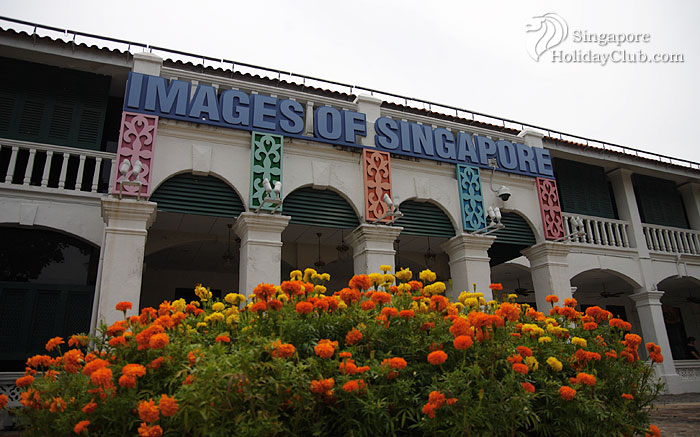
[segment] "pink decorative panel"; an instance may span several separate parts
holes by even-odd
[[[393,199],[392,193],[390,163],[390,157],[389,153],[368,149],[363,149],[363,175],[365,195],[365,221],[370,222],[375,221],[384,215],[387,211],[388,207],[382,199],[385,193]],[[392,217],[386,217],[381,222],[389,222]]]
[[[128,112],[123,112],[117,154],[114,183],[112,193],[116,195],[133,196],[139,196],[143,198],[148,198],[150,194],[150,186],[153,151],[155,145],[158,121],[158,117],[154,116]]]
[[[538,196],[544,229],[544,237],[548,240],[555,240],[565,236],[565,232],[556,182],[555,180],[536,178]]]

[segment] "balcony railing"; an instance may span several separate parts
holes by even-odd
[[[21,186],[42,191],[53,192],[58,191],[80,193],[104,193],[108,191],[112,167],[116,158],[116,154],[89,150],[6,139],[1,139],[0,144],[0,186]]]
[[[567,235],[573,232],[575,225],[573,221],[575,217],[580,217],[583,221],[585,235],[581,237],[576,237],[572,238],[572,242],[603,246],[607,246],[627,248],[631,247],[628,234],[629,224],[627,221],[617,220],[598,217],[567,213],[562,213],[564,221],[565,231]]]
[[[700,232],[686,229],[647,224],[643,224],[643,229],[648,249],[656,251],[681,254],[682,253],[695,255],[700,254]]]

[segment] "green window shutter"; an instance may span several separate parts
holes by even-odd
[[[167,180],[156,189],[149,200],[157,203],[157,210],[181,213],[236,218],[245,210],[243,203],[235,190],[220,179],[210,176],[197,176],[190,174],[179,174]]]
[[[554,159],[555,174],[563,212],[573,213],[593,216],[614,219],[616,219],[614,203],[604,171],[602,167],[560,159]]]
[[[536,243],[535,237],[528,223],[517,213],[505,212],[502,215],[501,223],[506,227],[491,234],[497,237],[496,243],[507,244],[513,244],[528,247]]]
[[[641,218],[644,223],[681,228],[689,228],[685,210],[682,199],[673,181],[666,180],[643,175],[633,174],[633,181],[636,199]]]
[[[396,226],[400,226],[404,228],[402,232],[409,235],[444,237],[448,238],[455,236],[455,231],[451,221],[447,215],[437,206],[429,202],[419,202],[411,200],[403,201],[399,206],[399,210],[405,215],[395,222]]]
[[[345,229],[359,227],[359,221],[351,205],[337,193],[331,190],[319,190],[309,187],[305,187],[295,190],[283,199],[283,207],[284,215],[291,216],[290,224],[295,224]]]

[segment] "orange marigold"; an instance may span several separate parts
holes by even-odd
[[[444,351],[440,350],[436,350],[427,355],[427,359],[430,364],[435,365],[441,365],[447,360],[448,356]]]
[[[139,437],[161,437],[163,432],[162,428],[158,425],[149,426],[145,423],[141,423],[138,429],[138,433]]]
[[[67,406],[67,403],[61,398],[63,397],[59,397],[53,399],[50,405],[49,410],[51,413],[64,412]]]
[[[103,359],[99,358],[95,358],[87,363],[83,369],[82,373],[88,376],[91,376],[93,372],[102,368],[109,366],[109,362]]]
[[[218,335],[215,339],[216,342],[225,343],[230,343],[230,337],[226,335]]]
[[[492,290],[498,291],[503,290],[503,287],[501,283],[493,283],[489,285],[489,288]]]
[[[613,318],[609,320],[609,326],[628,331],[631,330],[631,323],[622,320],[618,318]]]
[[[159,418],[159,408],[151,398],[147,401],[140,401],[138,404],[138,412],[140,419],[144,422],[148,423],[157,421]]]
[[[594,386],[596,383],[596,379],[593,375],[581,372],[580,371],[577,375],[576,379],[578,383],[582,383],[589,386]]]
[[[300,314],[308,314],[312,312],[313,310],[313,306],[314,305],[309,302],[304,301],[296,304],[296,312]]]
[[[528,369],[527,365],[520,363],[514,363],[512,366],[513,371],[517,373],[524,374],[528,374],[529,369]]]
[[[68,373],[77,373],[80,369],[81,365],[81,361],[83,358],[83,353],[78,349],[71,349],[64,354],[62,360],[64,368]]]
[[[51,351],[56,347],[60,345],[65,343],[61,337],[54,337],[47,342],[45,347],[47,351]]]
[[[132,303],[127,301],[122,301],[124,302],[118,302],[116,305],[116,310],[119,311],[125,312],[132,309]]]
[[[564,301],[565,308],[566,307],[575,308],[578,303],[576,299],[572,298],[566,298]]]
[[[329,395],[334,386],[335,382],[333,378],[326,378],[328,379],[316,380],[312,380],[310,386],[311,392],[318,394],[325,395]]]
[[[384,366],[388,366],[389,368],[398,370],[403,369],[407,366],[407,364],[406,360],[400,357],[394,357],[392,358],[384,359],[381,364]]]
[[[118,382],[119,386],[126,388],[135,388],[137,383],[137,381],[135,377],[127,375],[123,375],[119,378]]]
[[[470,336],[464,335],[459,335],[461,336],[457,336],[453,342],[455,349],[461,350],[465,350],[470,348],[473,344],[473,340]]]
[[[415,317],[415,312],[412,310],[401,310],[399,313],[399,317],[402,318],[406,319]]]
[[[159,333],[154,335],[150,338],[148,343],[150,348],[155,349],[161,349],[169,344],[169,336],[165,333]]]
[[[148,364],[148,367],[152,369],[159,369],[162,365],[165,359],[166,358],[161,356],[153,360],[152,360],[150,364]]]
[[[532,350],[528,347],[524,346],[518,346],[517,345],[516,350],[521,356],[526,357],[532,356],[533,354]]]
[[[104,367],[94,371],[90,376],[92,384],[99,386],[107,387],[112,385],[113,375],[111,369],[107,368],[108,367]]]
[[[127,344],[127,337],[121,336],[117,336],[119,337],[114,337],[109,340],[108,344],[113,347],[122,346],[126,346]]]
[[[568,386],[562,386],[559,390],[559,392],[560,396],[563,400],[568,401],[572,400],[575,396],[577,392],[572,388]]]
[[[286,358],[290,357],[295,354],[296,349],[294,345],[287,343],[282,344],[280,340],[277,340],[273,345],[273,350],[271,354],[273,357],[282,358]]]
[[[2,410],[8,405],[9,401],[9,400],[8,396],[4,394],[0,394],[0,411]]]
[[[545,297],[546,302],[547,302],[551,304],[557,303],[559,300],[558,296],[554,295],[549,295]]]
[[[520,305],[515,303],[503,302],[500,307],[496,312],[496,316],[497,315],[504,318],[511,322],[517,321],[521,314]]]
[[[422,413],[427,415],[428,417],[433,418],[435,417],[435,412],[436,408],[435,404],[428,402],[423,406]]]
[[[363,336],[363,334],[358,330],[353,328],[353,329],[346,334],[345,340],[346,344],[350,345],[354,345],[358,343],[362,340]]]
[[[93,412],[97,409],[97,405],[95,402],[91,401],[82,407],[81,411],[87,414],[89,414]]]
[[[122,369],[122,374],[133,377],[140,377],[145,375],[147,369],[143,365],[139,364],[126,364]]]
[[[266,311],[268,307],[265,301],[257,301],[257,302],[253,304],[250,308],[251,313],[252,312],[259,312]]]
[[[264,283],[260,283],[259,285],[254,288],[253,292],[256,297],[261,300],[266,301],[271,297],[275,295],[276,291],[275,286],[271,284]]]
[[[88,425],[90,424],[90,420],[83,420],[79,422],[74,426],[73,430],[76,434],[80,434],[87,430]]]
[[[379,291],[374,293],[371,296],[371,300],[376,303],[379,304],[384,304],[389,303],[391,299],[391,295],[388,293]]]
[[[352,288],[364,290],[368,290],[371,286],[371,281],[368,275],[364,274],[356,275],[351,278],[348,285]]]
[[[159,403],[160,412],[164,417],[168,417],[172,416],[177,413],[179,408],[176,397],[170,397],[165,394],[162,394]]]
[[[381,316],[382,315],[388,318],[389,317],[398,317],[399,313],[397,308],[391,307],[384,307],[381,312]]]
[[[589,323],[584,323],[583,326],[584,330],[594,330],[598,328],[598,327],[597,323],[593,322],[587,322]]]
[[[535,388],[533,384],[526,382],[522,382],[521,385],[524,390],[530,393],[535,393]]]
[[[322,339],[314,348],[315,354],[322,358],[328,358],[332,357],[335,352],[335,348],[339,345],[337,341],[331,341],[328,339]]]
[[[429,403],[435,404],[436,408],[436,409],[441,407],[445,402],[446,398],[445,397],[441,392],[437,391],[432,391],[429,395]]]
[[[375,308],[376,305],[374,301],[368,300],[361,303],[361,309],[365,311],[368,311],[374,308]]]
[[[630,400],[634,399],[634,396],[630,394],[624,393],[622,393],[621,397],[625,399]]]
[[[357,380],[351,380],[347,382],[342,386],[343,390],[349,393],[351,392],[360,391],[364,389],[366,385],[364,381],[364,380],[359,379]]]
[[[659,437],[661,436],[661,432],[659,428],[655,425],[650,425],[648,430],[645,434],[645,437]]]
[[[21,377],[16,380],[16,386],[20,388],[26,387],[31,385],[34,381],[34,377],[31,375],[26,375]]]
[[[72,335],[67,344],[71,347],[80,347],[87,346],[89,340],[87,335]]]

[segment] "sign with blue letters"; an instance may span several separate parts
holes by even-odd
[[[357,142],[357,136],[368,136],[366,114],[324,106],[315,108],[313,116],[313,137],[304,135],[305,121],[305,107],[297,101],[258,94],[251,94],[238,90],[226,90],[220,93],[211,85],[201,84],[192,92],[190,82],[131,72],[127,83],[124,110],[155,115],[166,118],[251,131],[265,131],[293,138],[360,148],[365,147]],[[375,122],[375,134],[374,142],[377,148],[395,154],[406,155],[418,158],[488,168],[488,158],[496,158],[499,165],[498,170],[523,175],[548,178],[554,178],[549,150],[503,140],[495,140],[485,136],[447,130],[405,121],[399,121],[386,117],[379,117]]]

